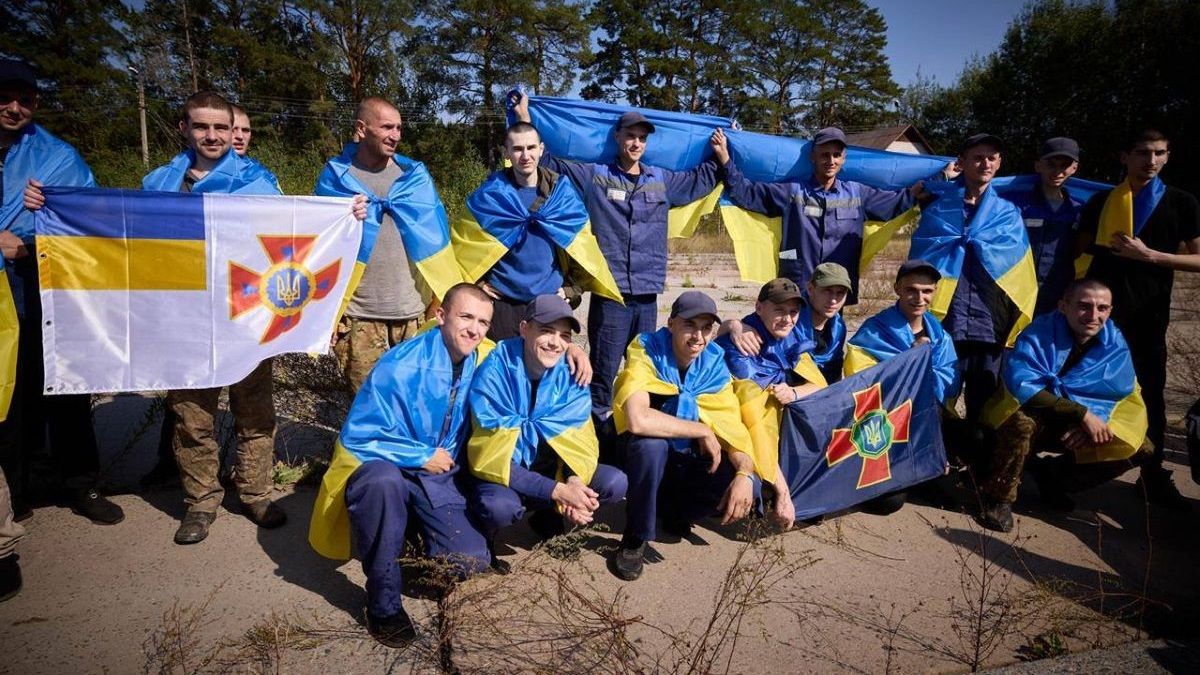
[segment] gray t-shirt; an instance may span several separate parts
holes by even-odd
[[[415,276],[412,270],[397,227],[391,216],[385,213],[382,217],[378,234],[360,283],[347,306],[346,315],[359,318],[392,320],[411,319],[424,312],[425,304],[414,280]],[[389,161],[381,171],[370,171],[354,163],[348,171],[378,197],[386,197],[395,181],[402,176],[403,171],[395,162]]]

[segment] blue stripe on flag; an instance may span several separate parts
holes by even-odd
[[[198,194],[133,190],[60,188],[48,187],[44,190],[49,205],[53,206],[38,222],[38,236],[82,236],[135,239],[205,240],[203,196]],[[113,208],[114,203],[120,204],[120,208]]]

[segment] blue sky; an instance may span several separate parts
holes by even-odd
[[[940,85],[947,86],[955,82],[965,63],[974,55],[988,55],[998,47],[1008,26],[1026,4],[1026,0],[866,0],[867,4],[880,10],[888,24],[886,53],[891,64],[893,79],[902,86],[912,82],[919,68],[922,75],[934,77]]]

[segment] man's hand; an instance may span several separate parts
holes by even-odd
[[[1147,263],[1157,264],[1156,252],[1148,247],[1138,238],[1129,236],[1123,233],[1113,234],[1110,240],[1110,248],[1114,254],[1120,257]]]
[[[569,371],[574,377],[577,384],[582,387],[590,385],[593,376],[593,372],[588,355],[580,346],[573,343],[567,347],[565,358]]]
[[[915,339],[912,348],[915,348],[930,343],[931,339],[926,335],[922,334],[921,336]]]
[[[450,454],[444,448],[437,448],[432,458],[424,464],[422,468],[432,474],[441,474],[449,471],[454,467],[455,463]]]
[[[518,92],[518,96],[514,102],[512,108],[514,114],[519,121],[528,123],[532,121],[528,111],[529,101],[528,95],[523,92]]]
[[[771,518],[774,523],[781,529],[785,531],[791,529],[795,521],[795,508],[786,484],[782,488],[776,490],[776,495],[775,506]]]
[[[753,479],[745,473],[737,473],[727,488],[717,509],[723,513],[721,524],[726,525],[746,517],[749,513],[753,505]]]
[[[783,383],[769,385],[768,389],[777,402],[785,406],[799,399],[799,397],[794,388]]]
[[[481,280],[476,284],[493,299],[499,299],[501,296],[498,290],[488,282]]]
[[[40,181],[30,178],[24,192],[24,207],[29,210],[36,211],[42,208],[45,203],[45,198],[42,189],[43,185]]]
[[[362,194],[357,194],[354,198],[351,208],[352,215],[359,221],[365,221],[367,214],[367,197]]]
[[[721,448],[720,443],[713,431],[709,429],[707,434],[697,440],[701,455],[709,458],[710,462],[710,466],[707,473],[711,474],[715,472],[721,461]]]
[[[727,138],[721,129],[717,128],[710,137],[710,144],[719,164],[723,166],[730,161],[730,154],[728,150]]]
[[[1097,446],[1106,444],[1112,441],[1114,437],[1112,432],[1108,425],[1096,415],[1088,411],[1085,415],[1080,427],[1086,435],[1091,445]]]
[[[956,160],[947,163],[947,164],[942,170],[942,176],[945,181],[952,181],[958,177],[962,172]]]
[[[570,476],[566,481],[557,483],[550,498],[563,508],[564,516],[569,509],[587,512],[590,520],[590,514],[599,508],[598,494],[583,483],[579,476]]]
[[[723,326],[730,337],[732,343],[743,356],[757,356],[761,350],[763,342],[757,331],[745,329],[744,325],[739,319],[730,319],[725,321]]]
[[[13,260],[22,258],[28,255],[28,250],[24,242],[17,236],[8,230],[0,230],[0,252],[6,260]]]
[[[569,506],[564,506],[562,512],[562,516],[570,523],[575,526],[584,526],[592,522],[594,517],[593,512],[589,511],[576,509]]]

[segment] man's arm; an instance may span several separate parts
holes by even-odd
[[[739,207],[771,217],[780,217],[791,197],[791,183],[777,183],[757,182],[747,179],[733,160],[728,150],[727,139],[722,130],[718,129],[713,133],[710,142],[716,160],[724,169],[725,194]]]
[[[539,161],[539,165],[569,178],[580,193],[584,194],[594,175],[593,165],[589,163],[560,159],[553,155],[549,148],[545,148]],[[532,123],[528,108],[529,102],[528,95],[522,92],[512,107],[513,113],[519,122]]]
[[[1187,253],[1168,253],[1149,248],[1140,239],[1122,234],[1115,235],[1110,242],[1110,247],[1115,255],[1125,258],[1169,268],[1174,270],[1192,272],[1200,272],[1200,237],[1189,240],[1185,242]]]
[[[923,182],[918,182],[914,187],[898,190],[880,190],[864,184],[859,184],[860,193],[862,200],[862,204],[867,220],[882,221],[889,221],[911,209],[916,202],[916,198],[923,190]]]
[[[658,438],[701,439],[713,435],[712,429],[700,422],[684,420],[651,407],[649,393],[640,390],[631,395],[624,406],[630,432],[637,435]]]

